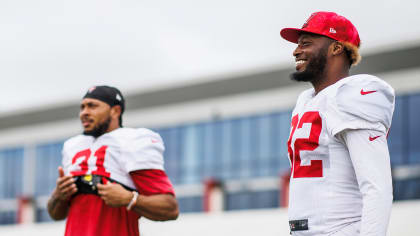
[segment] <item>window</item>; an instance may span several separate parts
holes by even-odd
[[[290,131],[291,111],[286,111],[288,112],[284,112],[278,113],[273,115],[274,122],[272,131],[276,133],[273,134],[273,142],[275,142],[274,146],[274,153],[275,157],[271,166],[274,167],[270,170],[273,175],[276,174],[276,175],[281,174],[290,170],[290,167],[287,146],[287,142],[289,137]]]
[[[392,126],[389,132],[388,139],[388,145],[390,153],[391,161],[392,165],[399,165],[403,164],[407,162],[406,158],[407,142],[406,132],[407,122],[407,113],[406,109],[407,101],[407,97],[405,96],[403,97],[397,97],[395,104],[395,109],[392,122]]]
[[[24,148],[13,148],[11,149],[5,149],[0,151],[0,199],[10,199],[19,197],[22,193],[23,189],[23,172]]]
[[[24,152],[24,148],[12,148],[8,149],[4,149],[0,151],[0,203],[3,207],[0,208],[0,224],[9,224],[16,223],[17,217],[17,209],[12,206],[15,200],[22,195],[23,191],[23,177],[24,169],[23,171]]]
[[[35,195],[38,199],[49,197],[53,190],[56,186],[56,181],[58,177],[58,167],[62,165],[62,156],[63,140],[58,142],[49,143],[45,144],[41,144],[35,147],[35,181]],[[52,221],[47,211],[46,206],[44,202],[41,203],[44,205],[37,205],[35,211],[36,209],[36,221],[41,222]]]
[[[36,178],[35,189],[35,195],[38,196],[47,195],[49,196],[55,187],[58,174],[58,167],[62,165],[62,155],[63,141],[51,143],[38,145],[35,151],[36,165],[35,180]]]
[[[420,114],[420,94],[416,94],[418,95],[413,95],[409,96],[408,101],[408,108],[407,106],[408,118],[408,140],[406,140],[408,143],[408,151],[409,149],[408,158],[408,163],[420,163],[420,147],[419,142],[420,124],[419,120]]]
[[[203,127],[199,125],[190,125],[184,127],[181,132],[182,140],[182,151],[183,155],[181,157],[181,172],[182,178],[181,182],[184,184],[192,184],[201,182],[201,178],[200,163],[203,158],[202,154],[203,146]]]
[[[180,135],[179,128],[167,128],[163,129],[156,130],[161,136],[165,145],[165,151],[164,156],[166,173],[167,173],[173,184],[178,184],[180,181],[180,159],[181,153],[179,141],[180,139]]]
[[[267,191],[254,191],[256,192],[248,191],[244,191],[226,194],[226,210],[254,209],[265,208],[273,208],[279,206],[279,191],[273,190]]]

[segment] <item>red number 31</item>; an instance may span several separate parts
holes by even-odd
[[[91,154],[91,150],[89,149],[85,149],[75,154],[75,155],[72,160],[72,164],[73,164],[77,161],[76,160],[80,158],[84,158],[84,159],[79,165],[81,170],[77,171],[73,171],[70,173],[74,176],[78,176],[85,175],[89,169],[88,164],[88,159],[90,158]],[[106,150],[108,146],[102,146],[97,150],[95,151],[94,155],[97,159],[96,160],[96,165],[97,169],[90,174],[94,175],[98,175],[108,177],[110,177],[110,173],[105,171],[104,165]]]
[[[311,160],[310,165],[302,166],[301,163],[300,151],[312,151],[316,149],[319,145],[319,139],[322,128],[322,119],[317,111],[304,113],[300,119],[298,115],[293,116],[291,124],[292,130],[288,142],[288,148],[289,156],[291,163],[292,174],[293,178],[300,178],[323,177],[322,160]],[[292,139],[296,129],[300,129],[306,123],[311,124],[310,134],[308,138],[296,138],[294,145],[294,152],[291,146]]]

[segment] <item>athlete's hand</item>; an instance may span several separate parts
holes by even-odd
[[[107,184],[97,184],[98,192],[98,193],[105,202],[105,204],[110,206],[115,207],[127,206],[130,202],[133,196],[133,193],[132,193],[121,186],[120,184],[107,182]]]
[[[73,178],[71,175],[65,176],[63,168],[59,165],[58,170],[59,177],[57,178],[56,185],[55,193],[54,193],[59,200],[64,201],[68,201],[71,196],[77,192],[77,188]]]

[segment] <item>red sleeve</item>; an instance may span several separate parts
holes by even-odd
[[[168,177],[164,171],[156,169],[147,169],[143,170],[137,170],[130,173],[132,179],[136,187],[140,194],[148,196],[158,194],[170,194],[175,195],[173,187]]]

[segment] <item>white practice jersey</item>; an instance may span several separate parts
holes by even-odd
[[[97,138],[86,135],[78,135],[67,140],[64,144],[62,153],[63,157],[62,163],[66,175],[80,176],[85,175],[94,174],[108,177],[129,187],[135,189],[135,186],[129,174],[132,171],[146,169],[155,169],[164,170],[164,163],[163,159],[164,145],[160,135],[150,130],[143,128],[138,129],[130,128],[119,128],[111,132],[106,133]]]
[[[289,221],[302,221],[309,230],[294,231],[292,235],[329,235],[354,222],[361,221],[363,201],[353,165],[346,145],[337,137],[340,132],[346,130],[370,130],[378,132],[385,137],[390,129],[395,100],[394,90],[385,82],[374,76],[364,74],[347,77],[324,89],[315,95],[314,89],[309,89],[301,93],[292,114],[291,130],[288,145],[292,171],[290,182],[289,203]],[[373,141],[376,137],[369,137]],[[367,136],[365,142],[369,142]]]

